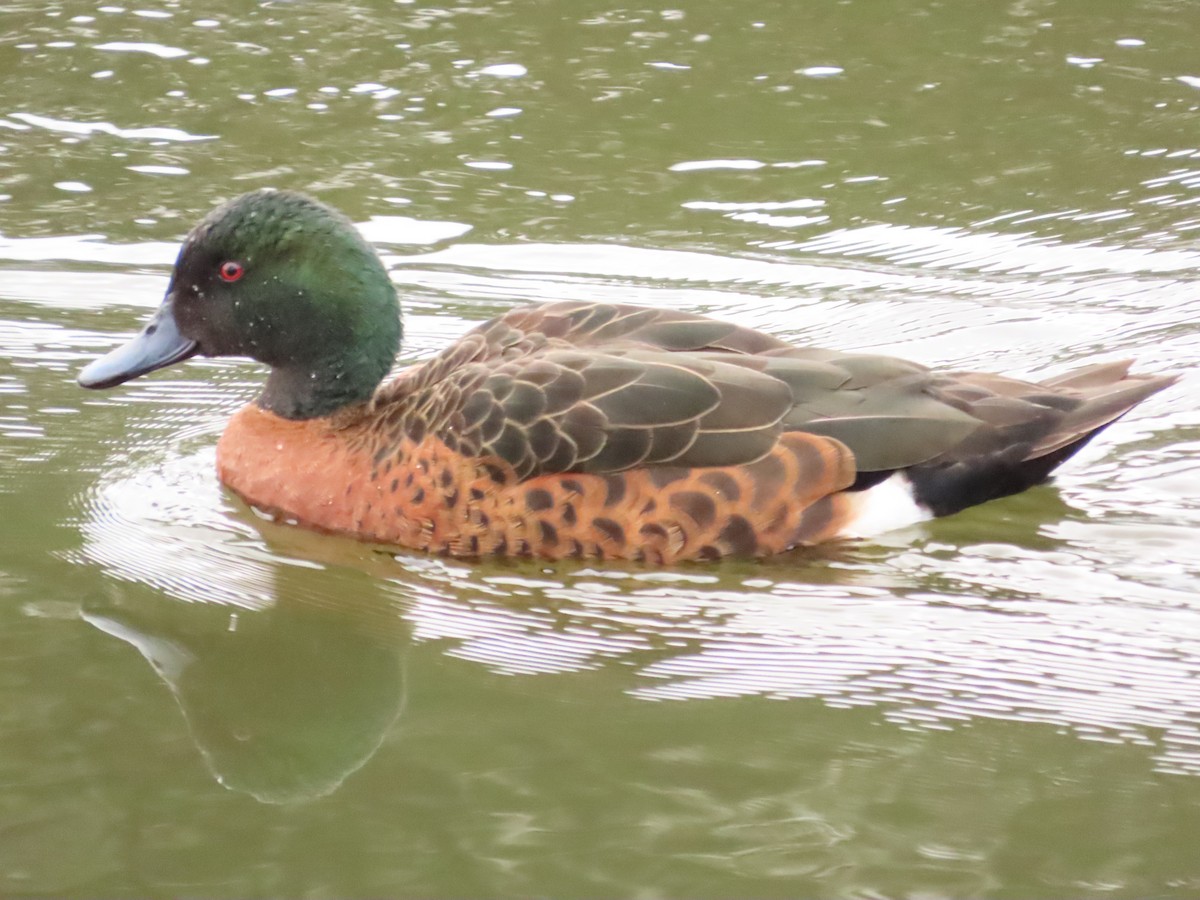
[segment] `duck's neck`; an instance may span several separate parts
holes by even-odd
[[[286,419],[301,420],[327,416],[346,406],[369,399],[380,379],[372,381],[355,372],[345,370],[339,366],[295,366],[272,368],[265,386],[257,401],[260,407]]]
[[[298,360],[272,366],[267,382],[257,402],[260,407],[286,419],[303,420],[329,416],[340,409],[369,400],[391,367],[399,348],[399,323],[393,318],[394,326],[380,325],[364,339],[357,342],[354,349],[341,352],[331,352],[318,360]]]

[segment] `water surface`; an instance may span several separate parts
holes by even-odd
[[[80,896],[1193,897],[1200,891],[1200,537],[1200,414],[1196,409],[1200,300],[1200,77],[1188,4],[1167,2],[783,4],[754,0],[650,10],[582,5],[211,3],[204,7],[10,3],[0,15],[0,774],[0,894]],[[180,236],[216,201],[258,186],[305,189],[344,209],[380,247],[405,300],[407,362],[428,355],[477,322],[528,300],[608,299],[712,313],[797,341],[1036,376],[1098,359],[1137,357],[1139,368],[1184,376],[1101,436],[1049,486],[864,544],[665,571],[626,566],[446,561],[314,535],[264,522],[215,483],[212,450],[226,417],[254,395],[263,373],[251,362],[198,360],[99,395],[75,387],[78,367],[132,333],[161,297]]]

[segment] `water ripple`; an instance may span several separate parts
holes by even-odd
[[[193,134],[180,129],[159,126],[138,128],[122,128],[108,122],[80,122],[23,112],[8,113],[9,118],[19,121],[36,128],[74,135],[89,136],[93,134],[106,134],[131,140],[165,141],[172,142],[189,142],[214,140],[219,136],[213,135]]]
[[[1193,273],[1200,268],[1200,253],[1187,250],[1138,248],[1055,242],[1031,234],[1015,235],[983,232],[973,229],[879,224],[850,229],[838,229],[794,246],[797,251],[852,257],[879,257],[895,264],[928,268],[950,268],[999,273],[1046,274],[1112,273],[1116,274]]]

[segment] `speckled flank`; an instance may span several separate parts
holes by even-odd
[[[605,475],[555,474],[518,481],[511,465],[496,459],[468,459],[448,449],[439,439],[403,440],[385,453],[371,453],[372,445],[326,420],[288,421],[250,405],[233,418],[217,449],[220,479],[238,494],[281,519],[362,539],[459,556],[506,555],[551,558],[628,559],[660,563],[731,556],[760,556],[837,537],[852,509],[852,495],[836,493],[854,481],[853,459],[845,447],[833,439],[799,433],[784,434],[766,457],[748,465],[692,469],[666,466]]]

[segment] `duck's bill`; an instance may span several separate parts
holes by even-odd
[[[173,296],[169,293],[162,305],[149,322],[137,336],[86,366],[78,376],[78,383],[85,388],[100,389],[112,387],[145,374],[174,364],[195,355],[199,349],[198,343],[180,334],[173,310]]]

